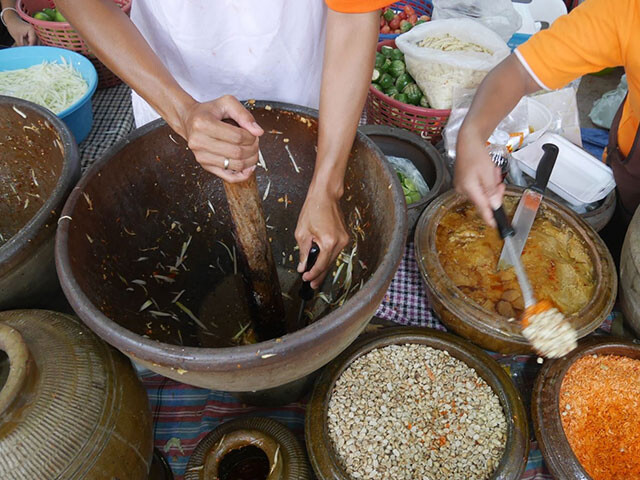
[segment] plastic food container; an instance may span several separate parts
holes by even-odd
[[[82,142],[88,135],[92,126],[93,118],[91,98],[97,87],[98,78],[96,70],[90,61],[82,55],[66,49],[46,46],[27,46],[0,50],[0,71],[16,70],[30,67],[45,62],[60,62],[64,60],[72,65],[82,76],[88,84],[88,88],[84,95],[68,108],[56,115],[64,121],[71,131],[77,143]]]
[[[533,143],[518,151],[513,154],[522,170],[530,176],[535,178],[535,171],[543,152],[542,145],[546,143],[551,143],[558,146],[559,152],[554,169],[549,180],[549,189],[574,206],[579,206],[600,200],[607,196],[615,187],[615,182],[611,168],[562,136],[551,133],[546,133]]]

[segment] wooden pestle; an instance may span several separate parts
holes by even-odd
[[[266,223],[254,171],[246,182],[236,183],[224,182],[224,187],[235,232],[236,245],[247,296],[255,323],[255,329],[260,341],[263,341],[281,336],[286,333],[284,307],[280,285],[270,243],[268,239]],[[224,121],[237,127],[235,122],[228,119]]]

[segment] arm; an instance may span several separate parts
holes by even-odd
[[[18,46],[31,45],[35,45],[37,39],[34,28],[26,22],[24,22],[16,12],[12,10],[6,10],[2,16],[3,19],[10,34]],[[0,0],[0,8],[3,9],[16,7],[16,0]]]
[[[495,226],[491,206],[498,206],[501,202],[505,187],[501,180],[499,168],[494,165],[489,156],[486,147],[486,141],[500,122],[516,105],[523,96],[540,90],[540,86],[529,74],[513,53],[497,66],[485,77],[476,94],[458,135],[455,166],[454,182],[456,190],[470,199],[475,205],[483,219],[490,225]]]
[[[303,276],[316,288],[321,284],[331,264],[349,240],[339,203],[344,191],[344,177],[349,156],[370,83],[375,57],[379,26],[379,11],[358,14],[342,13],[329,9],[328,15],[320,105],[318,152],[313,178],[299,218],[295,236],[300,248],[300,263],[298,270],[303,271],[311,244],[314,240],[320,248],[320,254],[313,269]]]
[[[233,97],[225,96],[210,102],[199,103],[183,90],[153,51],[132,22],[112,0],[57,0],[57,7],[82,36],[101,61],[144,98],[165,120],[172,129],[186,139],[198,162],[207,170],[230,182],[237,182],[246,180],[257,162],[258,138],[263,132],[249,112]],[[220,122],[225,118],[232,118],[239,124],[239,128]],[[222,168],[225,157],[230,160],[229,171]]]

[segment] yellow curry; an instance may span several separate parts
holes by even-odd
[[[518,316],[524,308],[520,289],[513,268],[497,272],[497,264],[503,243],[496,230],[484,224],[471,204],[467,203],[445,214],[438,227],[436,243],[440,261],[446,273],[461,291],[486,310],[509,318]],[[592,297],[595,286],[593,266],[585,243],[565,222],[548,210],[543,205],[538,212],[522,255],[523,264],[538,300],[549,300],[566,315],[571,315],[581,310]],[[515,199],[506,197],[505,208],[510,217],[515,209]]]

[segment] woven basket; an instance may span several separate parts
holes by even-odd
[[[16,7],[18,13],[22,19],[32,25],[41,44],[63,48],[83,54],[93,63],[98,73],[98,88],[107,88],[118,84],[122,81],[93,55],[89,47],[72,26],[67,22],[54,22],[35,19],[31,16],[44,8],[55,8],[55,2],[51,0],[18,0]],[[125,13],[129,13],[132,0],[113,0]]]
[[[432,16],[433,6],[432,2],[429,0],[401,0],[390,5],[389,8],[399,13],[406,5],[412,6],[415,11],[418,17],[425,15]],[[379,33],[379,41],[394,39],[401,34],[385,34]]]
[[[448,120],[451,110],[442,110],[426,108],[403,103],[386,95],[372,86],[370,86],[366,104],[367,123],[393,126],[416,132],[435,145],[442,137],[442,131]],[[395,40],[385,40],[378,44],[377,50],[380,51],[382,46],[388,45],[395,48]]]

